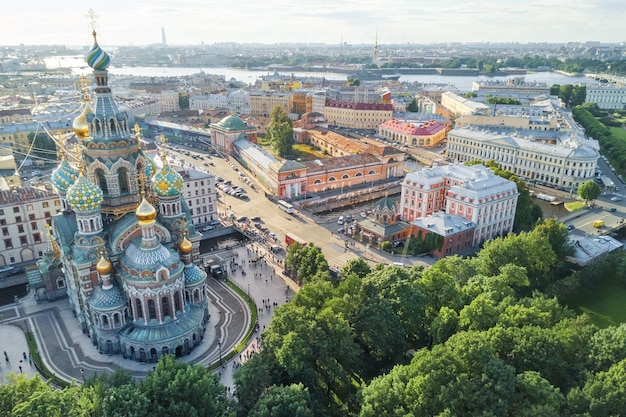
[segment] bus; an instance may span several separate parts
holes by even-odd
[[[287,247],[293,243],[297,243],[301,245],[307,245],[307,242],[299,237],[292,233],[286,233],[285,238],[285,242],[287,246]]]
[[[279,208],[289,214],[290,214],[294,213],[294,209],[293,205],[290,204],[283,200],[279,200],[277,203]]]

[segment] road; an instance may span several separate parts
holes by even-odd
[[[179,160],[185,161],[186,167],[210,172],[245,189],[248,195],[247,200],[228,195],[217,189],[219,198],[218,211],[222,214],[233,212],[237,216],[245,216],[249,218],[260,216],[262,224],[278,235],[277,243],[285,248],[284,237],[286,233],[292,232],[308,242],[314,243],[321,248],[330,266],[340,268],[351,258],[360,257],[373,263],[390,263],[399,261],[400,257],[378,252],[356,242],[352,245],[345,247],[345,239],[352,243],[352,239],[337,236],[337,219],[339,215],[321,218],[307,213],[299,212],[290,215],[280,210],[278,206],[264,196],[263,187],[255,180],[255,189],[251,188],[242,181],[239,172],[243,172],[249,178],[254,180],[253,176],[234,160],[229,160],[239,171],[235,171],[225,159],[214,156],[209,159],[197,159],[177,152],[169,151]],[[419,264],[426,266],[433,263],[433,259],[428,257],[420,258],[405,258],[406,265]],[[205,167],[203,163],[210,160],[214,166]],[[192,154],[206,155],[205,153],[191,150]]]

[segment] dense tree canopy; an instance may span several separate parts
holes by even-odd
[[[270,123],[268,124],[266,137],[268,137],[272,145],[273,150],[278,156],[283,157],[291,154],[294,142],[292,122],[288,117],[284,110],[281,106],[276,106],[271,110],[270,117]]]
[[[441,259],[429,268],[378,265],[372,268],[355,259],[344,267],[339,281],[324,278],[314,265],[326,263],[313,245],[297,247],[298,265],[305,264],[302,277],[305,284],[290,303],[280,306],[262,337],[262,350],[235,372],[236,403],[228,399],[216,376],[202,367],[189,365],[166,356],[145,380],[138,383],[122,372],[91,379],[85,385],[56,390],[37,379],[29,380],[20,375],[0,387],[0,416],[221,416],[291,416],[314,417],[375,416],[626,416],[626,324],[599,329],[584,315],[578,315],[560,303],[554,294],[571,294],[589,284],[599,285],[612,274],[620,285],[625,285],[626,254],[617,251],[594,266],[569,275],[573,267],[564,259],[570,251],[565,227],[554,219],[547,219],[528,232],[500,237],[487,242],[477,255],[468,259],[455,256]]]

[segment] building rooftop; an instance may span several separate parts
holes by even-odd
[[[476,224],[459,215],[453,215],[442,212],[437,212],[428,216],[416,219],[411,223],[414,225],[422,229],[428,230],[436,234],[437,234],[445,237],[476,228]]]
[[[403,122],[394,119],[381,123],[378,127],[413,136],[431,136],[447,128],[448,124],[437,121],[415,122],[409,123]]]

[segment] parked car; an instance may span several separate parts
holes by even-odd
[[[617,209],[615,207],[611,207],[606,210],[610,212],[615,212]]]
[[[340,216],[337,221],[337,224],[342,225],[344,221],[344,217],[342,216]]]

